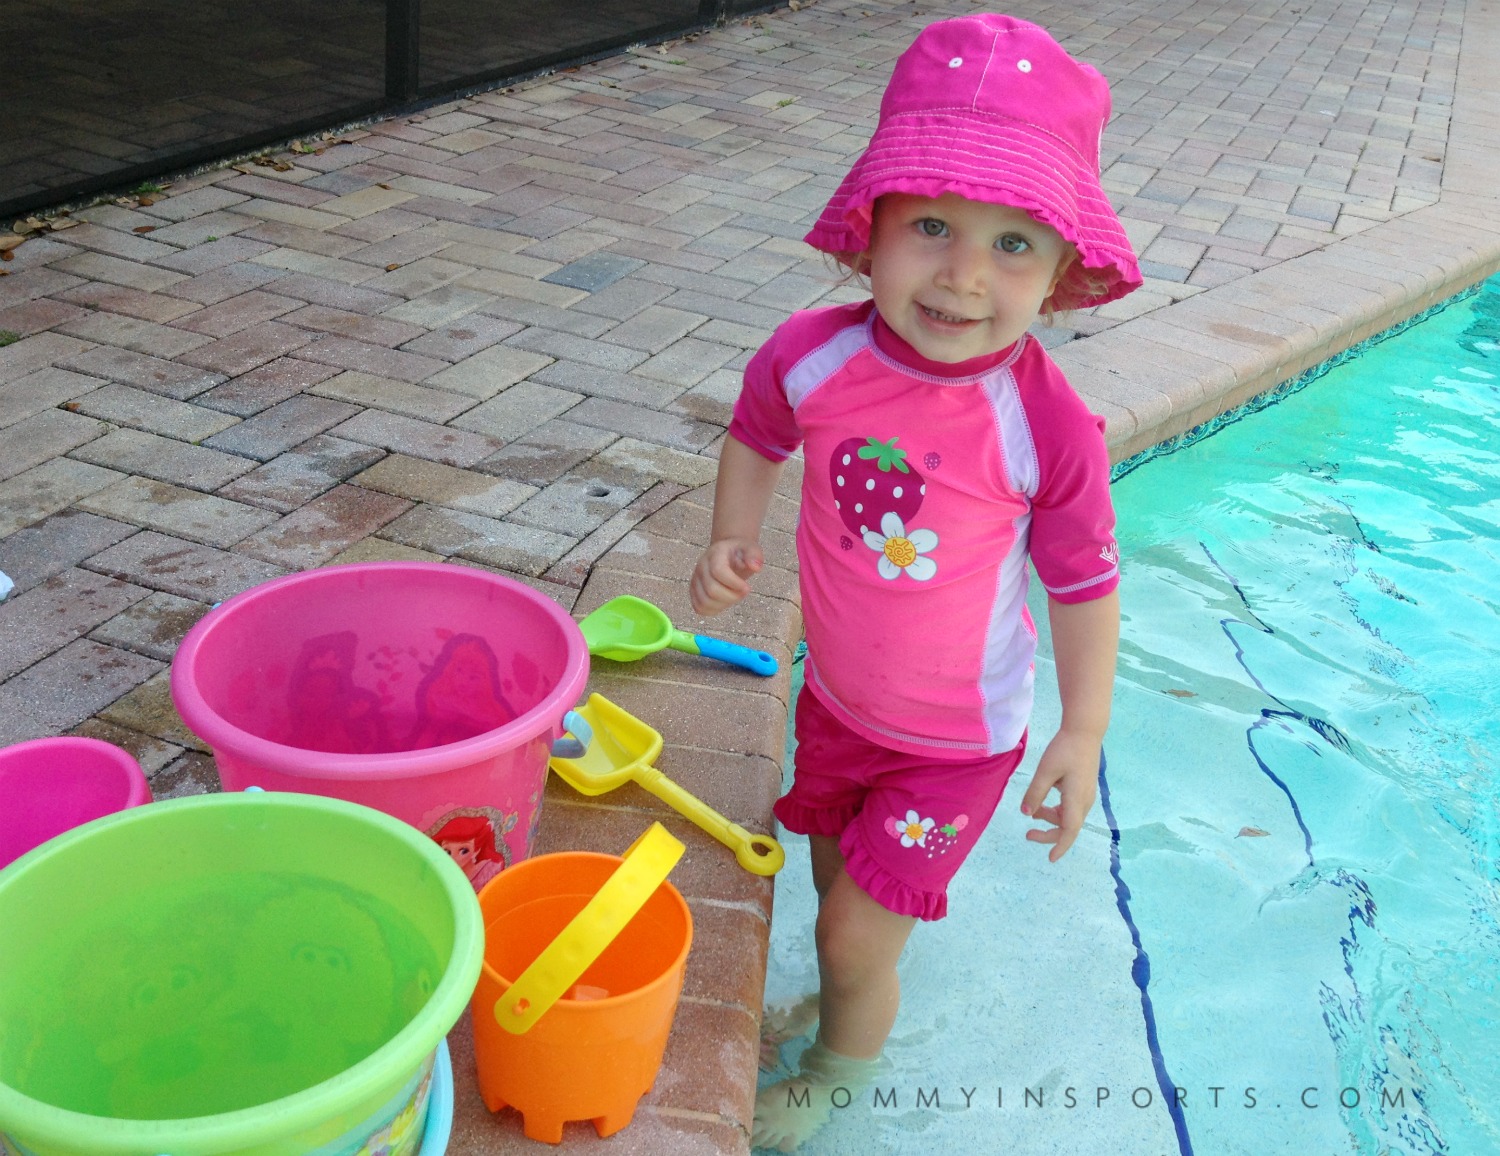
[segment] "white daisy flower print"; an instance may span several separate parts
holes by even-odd
[[[935,820],[931,817],[921,818],[916,810],[908,810],[904,820],[899,820],[892,816],[887,819],[885,825],[887,832],[893,836],[898,837],[902,846],[908,848],[913,846],[924,847],[927,835],[935,825]]]
[[[908,532],[899,516],[891,511],[882,516],[879,533],[868,531],[862,536],[866,546],[881,554],[877,567],[879,574],[887,580],[894,580],[903,573],[918,581],[925,581],[933,577],[937,570],[936,562],[924,556],[938,545],[938,537],[934,532],[924,529],[916,529]]]

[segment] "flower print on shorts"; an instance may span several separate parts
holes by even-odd
[[[869,531],[864,534],[864,541],[871,549],[882,553],[876,567],[883,578],[893,581],[903,573],[918,581],[926,581],[936,574],[937,564],[925,555],[938,545],[938,537],[934,532],[924,529],[915,529],[909,532],[899,517],[893,513],[885,513],[880,521],[880,533]]]
[[[967,827],[969,820],[967,814],[961,814],[947,823],[940,825],[931,817],[922,818],[916,810],[908,810],[903,821],[893,816],[886,818],[885,827],[888,834],[898,839],[903,847],[917,847],[925,851],[929,859],[945,853],[957,842],[959,833]]]
[[[928,834],[935,825],[935,821],[932,817],[922,818],[916,810],[908,810],[904,820],[899,820],[893,816],[887,818],[885,825],[886,832],[899,839],[903,847],[924,846]]]

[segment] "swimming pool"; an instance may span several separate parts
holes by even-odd
[[[1500,420],[1500,277],[1398,334],[1372,344],[1207,438],[1124,465],[1115,487],[1122,560],[1123,645],[1101,799],[1071,855],[1055,866],[1024,839],[1018,800],[1058,715],[1045,634],[1038,660],[1037,743],[951,893],[950,919],[917,928],[901,964],[904,1001],[877,1086],[839,1108],[805,1153],[907,1152],[928,1146],[1026,1154],[1474,1154],[1500,1151],[1500,828],[1496,755],[1500,720]],[[768,1004],[788,1004],[817,985],[810,933],[814,908],[805,840],[790,836],[773,919]],[[805,1040],[782,1050],[793,1063]]]

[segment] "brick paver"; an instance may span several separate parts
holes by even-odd
[[[411,507],[411,502],[366,488],[340,484],[236,545],[235,550],[293,570],[308,569],[322,564],[378,530]]]
[[[206,439],[203,445],[254,461],[265,462],[362,412],[359,407],[345,402],[295,392],[289,397]]]
[[[173,361],[170,357],[159,357],[133,350],[105,345],[100,346],[58,362],[61,368],[155,393],[171,399],[186,400],[223,381],[225,376]],[[200,347],[195,339],[194,348]]]
[[[254,462],[243,457],[141,431],[122,428],[101,436],[88,439],[71,453],[74,459],[205,492],[214,491],[253,468]],[[93,423],[102,430],[105,423]]]
[[[75,378],[74,394],[79,399],[68,405],[69,409],[103,420],[193,444],[237,424],[238,418],[195,404],[189,404],[123,385],[105,383],[96,379]],[[62,369],[43,372],[63,373]]]
[[[625,590],[648,595],[687,621],[683,577],[709,529],[705,494],[745,360],[789,310],[860,297],[799,240],[874,126],[880,88],[896,55],[928,20],[971,10],[962,0],[811,0],[671,45],[642,49],[358,130],[280,173],[249,165],[195,174],[146,203],[130,197],[75,212],[78,226],[23,243],[0,271],[0,327],[19,339],[0,347],[0,564],[18,590],[0,610],[0,744],[73,729],[125,745],[149,768],[158,798],[215,788],[212,764],[170,709],[163,664],[206,606],[283,573],[337,561],[434,558],[506,571],[580,611]],[[1293,7],[1214,0],[1030,1],[1010,11],[1041,23],[1111,79],[1115,114],[1102,143],[1105,184],[1140,254],[1146,286],[1124,301],[1063,318],[1044,339],[1101,414],[1117,454],[1153,443],[1499,266],[1500,170],[1493,147],[1500,16],[1463,0],[1315,0]],[[703,1031],[674,1037],[674,1083],[640,1109],[683,1150],[743,1151],[769,886],[699,866],[685,884],[741,951],[732,967],[693,970],[684,1014]],[[694,748],[751,776],[735,794],[761,823],[776,788],[785,690],[654,658],[633,671],[601,665],[595,681],[626,703],[645,694],[651,717],[708,719]],[[760,592],[715,627],[784,650],[797,631],[790,481],[774,505]],[[619,851],[642,816],[564,798],[553,807],[579,839]],[[514,1119],[488,1120],[467,1088],[452,1152],[522,1151]]]
[[[0,536],[28,526],[58,512],[65,510],[116,483],[125,483],[131,480],[118,472],[65,458],[53,458],[0,483]]]
[[[20,672],[148,595],[148,591],[121,581],[74,568],[56,576],[0,605],[0,681]]]
[[[101,711],[162,668],[163,663],[85,639],[75,639],[0,684],[0,747],[42,735],[64,733]]]
[[[148,588],[211,604],[220,601],[254,585],[281,576],[284,572],[281,568],[261,561],[227,553],[154,531],[146,531],[97,553],[87,560],[87,568]]]
[[[159,591],[142,599],[90,631],[89,637],[96,641],[169,662],[185,634],[210,607],[206,604]]]
[[[7,536],[0,537],[0,570],[13,580],[18,594],[136,533],[138,528],[73,509],[37,521]]]
[[[76,503],[90,512],[210,546],[228,547],[275,520],[274,515],[252,506],[141,476],[130,476],[103,488]]]
[[[67,404],[99,389],[108,384],[102,379],[83,375],[53,366],[46,366],[0,386],[0,423],[7,427],[33,416]]]
[[[0,481],[60,455],[65,454],[107,433],[109,427],[104,423],[63,410],[48,408],[39,411],[6,428],[0,428]]]

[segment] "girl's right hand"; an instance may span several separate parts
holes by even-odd
[[[701,615],[714,615],[742,600],[749,592],[749,579],[763,568],[763,553],[758,543],[752,540],[739,538],[726,538],[714,542],[702,554],[695,568],[690,585],[691,602],[695,612]]]

